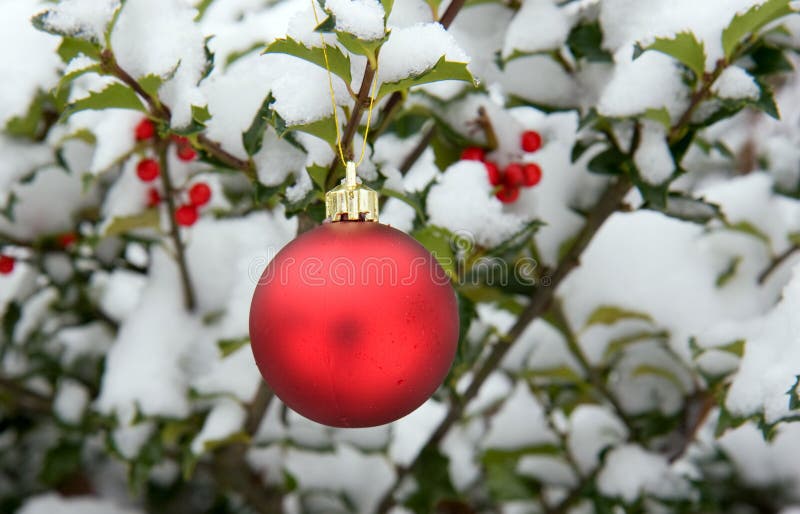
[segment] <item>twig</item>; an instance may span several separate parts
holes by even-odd
[[[171,110],[152,95],[143,89],[139,82],[123,69],[119,65],[110,49],[105,49],[101,55],[101,62],[103,69],[133,89],[147,103],[152,116],[169,124],[171,119]],[[224,150],[221,145],[201,133],[197,137],[197,141],[207,153],[231,168],[245,172],[253,180],[256,176],[254,164],[248,160],[243,160]]]
[[[157,141],[157,149],[160,167],[160,173],[165,199],[167,206],[171,237],[174,243],[184,296],[184,300],[187,310],[193,311],[196,303],[194,290],[186,260],[184,244],[180,237],[180,233],[176,218],[175,209],[175,204],[173,196],[174,190],[169,171],[167,155],[168,140],[161,140]]]
[[[414,460],[407,466],[399,469],[394,483],[385,494],[379,505],[378,512],[385,513],[394,505],[394,495],[403,479],[411,473],[419,463],[419,457],[438,445],[461,417],[467,404],[475,397],[490,374],[495,370],[506,354],[532,321],[543,315],[552,301],[556,289],[574,268],[578,266],[580,257],[598,230],[611,214],[617,210],[632,184],[626,177],[620,177],[605,191],[595,206],[589,213],[582,228],[567,252],[547,281],[535,290],[529,302],[507,335],[496,342],[489,354],[477,369],[471,382],[461,398],[451,404],[445,417],[436,428]]]
[[[43,414],[48,415],[52,414],[52,400],[23,386],[11,379],[0,376],[0,403],[4,403],[4,396],[8,396],[10,401],[9,403],[12,408],[18,408],[41,415]]]
[[[669,132],[669,142],[674,143],[682,137],[684,128],[690,124],[692,116],[697,108],[704,100],[708,98],[711,92],[711,87],[727,66],[728,62],[724,59],[719,59],[716,63],[715,68],[709,73],[705,73],[703,77],[701,87],[691,97],[689,105],[676,123]]]
[[[399,171],[404,175],[409,171],[428,147],[435,133],[436,127],[434,123],[423,135],[420,140],[411,152],[408,154],[399,167]]]
[[[791,246],[786,250],[772,260],[768,266],[758,275],[758,284],[764,284],[771,275],[774,272],[787,260],[796,252],[800,250],[800,246],[795,244]]]
[[[351,152],[352,144],[352,140],[360,123],[364,107],[369,101],[369,95],[375,74],[375,72],[369,59],[367,59],[364,73],[356,101],[347,123],[340,143],[342,148],[342,152],[347,159],[352,158]],[[328,175],[326,181],[326,188],[329,189],[335,185],[336,177],[336,170],[340,164],[338,155],[334,155],[334,158],[329,167]],[[367,145],[366,140],[362,144]]]

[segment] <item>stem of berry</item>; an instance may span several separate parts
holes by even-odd
[[[188,269],[185,253],[185,248],[180,236],[179,226],[175,217],[175,205],[173,196],[174,190],[168,166],[167,151],[169,144],[169,139],[158,139],[156,146],[161,171],[160,175],[164,192],[165,201],[167,208],[170,227],[170,235],[175,246],[176,256],[180,274],[184,297],[185,307],[190,311],[194,310],[196,302],[193,284]]]

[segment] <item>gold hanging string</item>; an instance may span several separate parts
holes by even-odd
[[[343,165],[347,167],[348,162],[345,158],[343,150],[341,133],[333,84],[332,74],[327,51],[327,45],[324,39],[324,35],[320,32],[320,41],[321,41],[325,66],[328,78],[329,90],[334,119],[336,134],[336,144],[339,156]],[[378,64],[376,59],[376,66],[372,84],[370,94],[366,125],[360,157],[355,164],[356,167],[362,163],[365,157],[365,153],[371,122],[375,97],[376,86],[378,82]],[[315,2],[317,0],[310,0],[317,28],[320,24]]]

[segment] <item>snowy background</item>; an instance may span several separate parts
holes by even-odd
[[[0,11],[0,512],[28,514],[249,513],[415,513],[800,512],[800,323],[800,75],[800,21],[790,0],[381,0],[328,0],[316,4],[319,27],[310,0],[0,0]],[[367,155],[358,170],[362,180],[383,193],[381,220],[414,236],[442,258],[453,258],[462,326],[458,357],[442,388],[418,410],[390,425],[366,429],[333,429],[316,424],[285,408],[263,383],[248,345],[248,314],[256,278],[277,249],[324,218],[322,195],[344,175],[334,152],[338,119],[347,153]],[[537,163],[542,180],[510,199],[497,191],[483,162],[460,158],[465,148],[479,148],[496,168]],[[486,257],[513,267],[534,261],[529,280],[498,284],[479,271]],[[365,136],[364,100],[374,81],[376,100],[371,132]],[[539,133],[543,146],[530,153],[519,146],[523,132]],[[333,74],[334,112],[322,52],[323,39]],[[139,167],[152,158],[160,176],[144,181]],[[208,186],[210,199],[196,202],[197,184]]]

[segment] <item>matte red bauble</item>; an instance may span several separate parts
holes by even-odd
[[[367,221],[373,214],[369,196],[375,192],[356,184],[353,178],[329,194],[328,205],[331,221],[302,235],[283,248],[267,266],[256,289],[250,310],[250,330],[252,349],[260,371],[277,396],[293,410],[314,421],[335,427],[365,427],[386,424],[412,412],[429,398],[445,378],[455,355],[459,330],[457,300],[447,276],[434,257],[409,235],[375,221]]]

